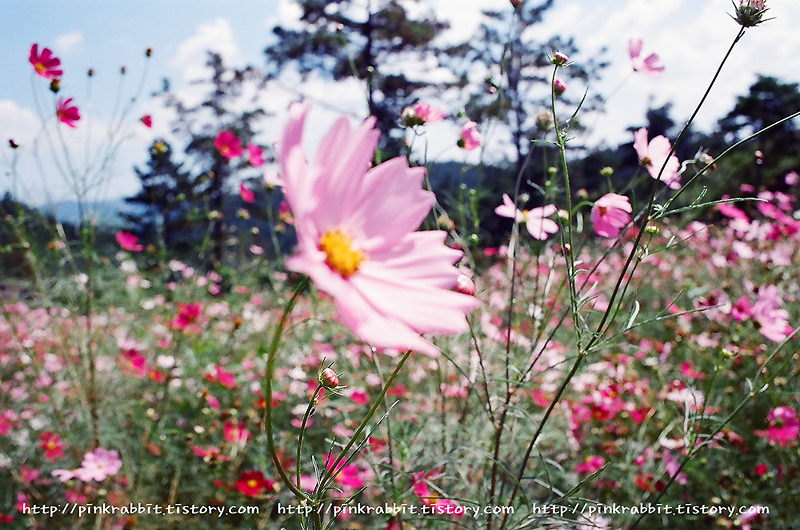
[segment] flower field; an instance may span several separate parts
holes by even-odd
[[[350,529],[357,530],[510,529],[800,529],[800,391],[800,266],[800,185],[793,159],[756,155],[728,164],[744,144],[797,117],[796,108],[784,109],[786,117],[714,151],[687,155],[678,148],[692,122],[671,138],[652,127],[636,127],[616,162],[579,181],[570,142],[583,131],[571,117],[584,102],[559,99],[568,92],[565,70],[581,68],[563,51],[551,50],[546,65],[549,108],[534,117],[529,150],[497,185],[465,161],[456,190],[433,185],[437,169],[420,147],[431,125],[451,118],[456,126],[450,144],[463,155],[486,148],[486,121],[419,100],[391,118],[403,137],[394,154],[379,111],[364,119],[337,118],[311,150],[307,120],[318,108],[309,100],[290,104],[273,146],[261,146],[244,117],[193,136],[185,153],[201,152],[209,166],[197,179],[198,197],[167,141],[153,141],[148,171],[136,169],[146,192],[173,194],[147,203],[158,214],[107,229],[86,218],[71,226],[8,198],[3,203],[0,327],[0,529]],[[50,49],[34,43],[29,58],[33,80],[54,93],[46,134],[79,131],[87,118],[79,98],[60,96],[61,62]],[[664,69],[655,53],[644,58],[642,40],[629,41],[629,58],[635,75],[659,76]],[[742,0],[733,14],[741,33],[764,22],[765,1]],[[63,168],[79,196],[92,182],[75,171],[65,142]],[[757,179],[720,189],[745,164],[757,166]],[[152,129],[154,116],[121,119]],[[524,21],[524,2],[511,2],[510,13]],[[160,188],[146,177],[168,178],[171,187]],[[109,158],[115,155],[117,138],[109,132]],[[779,179],[762,178],[765,168],[779,173]],[[25,149],[11,139],[14,157]]]

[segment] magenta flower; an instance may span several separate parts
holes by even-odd
[[[79,110],[77,106],[71,105],[73,98],[65,99],[58,97],[56,114],[59,120],[70,127],[74,128],[76,127],[75,122],[80,120]]]
[[[464,508],[447,498],[441,497],[438,492],[431,492],[426,479],[432,478],[433,473],[428,473],[420,472],[412,474],[413,491],[419,497],[422,502],[432,510],[432,513],[442,515],[446,514],[453,515],[460,517],[464,514]]]
[[[751,316],[756,322],[758,328],[762,335],[775,342],[781,342],[792,332],[792,328],[788,323],[789,315],[787,310],[781,308],[782,300],[778,293],[777,285],[762,286],[758,292],[758,299],[750,310]]]
[[[627,197],[612,193],[608,193],[596,201],[591,211],[591,219],[596,233],[601,237],[616,238],[619,234],[621,230],[631,222],[632,207]]]
[[[247,147],[248,154],[250,165],[254,167],[261,167],[265,161],[263,157],[264,151],[261,147],[253,143],[249,143]]]
[[[800,433],[800,421],[795,410],[789,407],[782,406],[772,409],[768,415],[769,427],[765,430],[755,430],[757,436],[766,438],[770,444],[782,447],[786,447],[794,445]]]
[[[80,480],[85,482],[94,481],[101,482],[109,476],[116,475],[122,467],[122,463],[120,459],[118,451],[109,451],[101,447],[96,449],[92,452],[86,453],[83,460],[81,468],[75,470],[74,476]]]
[[[372,116],[353,131],[345,118],[340,118],[324,138],[313,163],[307,163],[300,145],[307,107],[297,103],[290,108],[290,118],[279,146],[279,157],[285,196],[293,214],[298,241],[298,252],[286,261],[286,268],[309,275],[318,287],[334,297],[340,320],[360,339],[376,347],[411,349],[434,356],[440,351],[434,345],[420,337],[420,333],[453,334],[467,330],[465,314],[479,305],[475,298],[449,290],[456,285],[459,272],[453,265],[463,254],[444,245],[446,233],[442,231],[416,231],[432,207],[435,195],[422,189],[425,168],[409,168],[405,158],[399,157],[370,168],[379,137]]]
[[[532,237],[539,240],[544,240],[548,238],[549,234],[558,232],[558,226],[556,222],[546,218],[555,214],[557,210],[554,205],[548,205],[527,210],[520,210],[515,208],[512,199],[505,193],[503,197],[504,204],[495,208],[495,213],[501,217],[514,218],[516,222],[525,222],[527,230]]]
[[[145,115],[140,118],[141,123],[142,122],[147,128],[152,128],[152,119],[151,115]]]
[[[59,59],[55,57],[50,49],[44,48],[39,54],[38,49],[38,44],[33,44],[30,51],[29,61],[33,66],[37,74],[47,79],[52,79],[60,77],[63,73],[62,69],[58,69],[61,63]]]
[[[227,131],[222,131],[217,136],[214,144],[221,156],[222,156],[230,160],[243,154],[244,150],[241,145],[241,141],[233,132]]]
[[[457,145],[461,148],[467,151],[473,150],[481,145],[481,135],[477,128],[477,122],[471,121],[463,125]]]
[[[657,65],[659,59],[658,55],[654,53],[643,59],[640,58],[641,51],[643,43],[641,39],[630,39],[629,41],[628,48],[629,54],[634,71],[642,72],[653,77],[657,77],[660,76],[664,69],[664,65]]]
[[[648,142],[648,132],[646,128],[638,129],[634,134],[635,137],[634,146],[641,164],[648,170],[652,178],[661,180],[672,189],[680,189],[680,163],[678,159],[674,154],[670,155],[671,145],[668,139],[660,135],[654,138]],[[659,179],[659,173],[665,161],[667,162]]]
[[[598,471],[604,466],[605,466],[606,462],[604,458],[596,455],[585,457],[584,461],[578,464],[575,469],[576,472],[581,475],[589,475]]]
[[[133,252],[141,252],[144,248],[142,244],[138,244],[138,238],[136,235],[123,231],[119,231],[116,235],[116,239],[121,248],[128,251]]]
[[[253,191],[246,187],[244,183],[240,183],[240,196],[243,201],[251,204],[255,202],[255,194]]]
[[[556,96],[560,96],[561,95],[566,91],[567,87],[566,83],[560,79],[556,79],[553,84],[553,91]]]

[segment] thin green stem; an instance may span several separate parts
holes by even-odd
[[[306,409],[302,422],[300,432],[298,439],[298,444],[296,458],[296,485],[299,490],[301,487],[301,461],[303,440],[308,420],[316,405],[318,396],[323,387],[322,384],[318,384],[314,392]]]

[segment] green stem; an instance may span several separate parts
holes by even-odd
[[[301,488],[301,464],[302,446],[307,422],[316,404],[318,396],[323,387],[321,384],[318,384],[309,403],[304,415],[298,440],[298,443],[296,459],[296,484],[298,489]]]
[[[285,307],[272,339],[267,355],[267,363],[265,375],[265,407],[264,420],[267,437],[267,448],[280,477],[290,490],[301,500],[305,500],[309,498],[304,492],[291,481],[281,463],[275,447],[273,428],[272,406],[273,394],[272,384],[275,366],[275,358],[287,320],[301,294],[305,292],[311,282],[306,276],[299,284]],[[263,355],[263,345],[260,351]]]

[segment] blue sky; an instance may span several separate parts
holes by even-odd
[[[146,148],[155,137],[168,134],[170,114],[146,96],[160,87],[162,78],[169,77],[175,92],[188,101],[197,100],[200,89],[188,82],[204,76],[205,49],[212,48],[233,65],[263,65],[263,52],[275,23],[296,24],[297,13],[290,0],[239,0],[231,2],[188,0],[117,2],[99,1],[28,0],[3,4],[0,42],[5,52],[0,62],[0,191],[10,186],[6,173],[12,158],[5,139],[14,137],[27,149],[42,127],[34,107],[31,80],[45,103],[50,96],[43,79],[33,76],[27,58],[32,42],[52,49],[63,62],[63,96],[76,98],[83,117],[76,131],[64,129],[69,149],[84,150],[86,125],[92,117],[98,131],[113,109],[120,65],[128,67],[124,97],[130,97],[142,75],[146,47],[154,48],[143,97],[133,108],[125,143],[114,163],[112,180],[101,199],[135,194],[138,185],[131,168],[146,161]],[[603,57],[611,63],[602,80],[588,90],[606,95],[623,83],[600,116],[585,119],[596,126],[591,141],[611,145],[630,140],[626,127],[642,123],[647,107],[673,102],[675,119],[686,120],[739,27],[726,15],[733,9],[729,0],[616,0],[610,3],[593,0],[559,0],[536,31],[542,40],[554,34],[574,36],[585,57],[607,48]],[[800,16],[800,3],[795,0],[769,0],[771,21],[748,32],[733,54],[697,123],[706,129],[733,106],[736,96],[744,93],[759,73],[776,76],[787,82],[800,82],[800,34],[794,27]],[[319,78],[301,84],[290,76],[282,85],[249,95],[275,114],[263,123],[261,142],[267,145],[276,140],[284,119],[283,109],[301,93],[318,103],[310,116],[309,145],[313,145],[340,111],[359,119],[365,117],[363,90],[355,81],[333,85]],[[18,180],[24,199],[37,203],[67,199],[71,193],[49,160],[53,154],[44,144],[40,149],[42,166],[35,164],[29,149],[18,150]],[[504,0],[421,0],[419,5],[452,24],[446,39],[454,42],[473,34],[482,8],[511,9]],[[626,47],[629,38],[644,38],[644,54],[657,52],[666,68],[659,80],[631,73]],[[458,125],[442,122],[429,130],[430,153],[441,154],[440,159],[460,158],[465,154],[452,147]],[[148,131],[135,120],[143,113],[153,114],[154,128]],[[497,133],[488,152],[502,152],[507,141]],[[90,67],[96,71],[89,98],[85,73]],[[474,163],[478,155],[475,151],[464,159]],[[88,146],[93,151],[99,139]],[[583,87],[569,87],[582,93]]]

